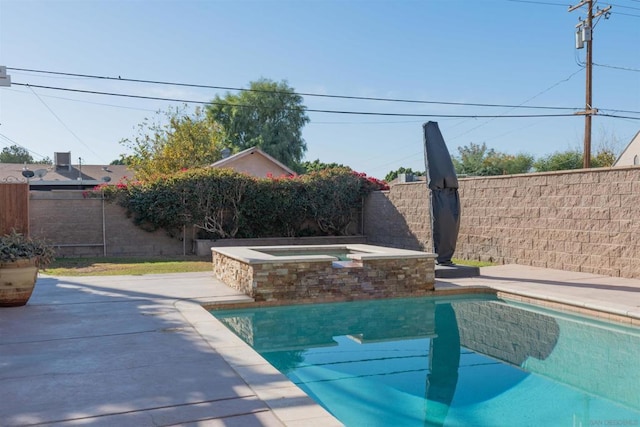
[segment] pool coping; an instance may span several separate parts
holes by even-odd
[[[552,309],[559,311],[579,314],[598,319],[607,320],[625,325],[640,326],[640,313],[618,309],[597,304],[576,302],[561,298],[556,298],[547,296],[537,295],[535,293],[504,291],[497,290],[496,294],[498,298],[516,301],[530,304]]]
[[[277,252],[288,252],[292,251],[301,252],[323,249],[334,252],[340,250],[358,252],[347,254],[347,257],[353,260],[378,260],[402,258],[409,259],[422,259],[437,258],[436,254],[410,250],[362,244],[332,244],[330,245],[298,245],[276,246],[254,246],[232,247],[212,247],[211,252],[216,252],[236,260],[249,264],[259,264],[289,262],[315,262],[338,261],[338,258],[330,255],[286,255],[282,256],[270,254],[264,251]]]
[[[207,301],[191,301],[179,300],[173,305],[192,326],[205,342],[220,355],[234,372],[240,377],[260,400],[265,403],[274,414],[284,425],[293,427],[302,426],[343,426],[338,420],[284,375],[271,365],[253,349],[204,308]]]
[[[196,302],[178,301],[175,306],[207,343],[219,353],[229,365],[286,426],[326,426],[343,425],[338,420],[291,381],[270,364],[252,348],[230,330],[220,321],[210,314],[209,310],[287,305],[291,305],[290,301],[261,302],[249,301],[224,303],[219,301],[204,299]],[[446,296],[484,294],[493,294],[502,299],[528,303],[561,311],[586,315],[595,318],[633,326],[640,326],[640,313],[622,310],[609,306],[576,301],[524,290],[505,290],[504,286],[461,284],[438,280],[436,289],[425,296]],[[317,299],[296,301],[297,304],[349,301],[348,299]]]

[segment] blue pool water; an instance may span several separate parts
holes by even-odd
[[[640,330],[489,297],[416,298],[219,311],[211,312],[315,400],[348,426],[640,426]]]

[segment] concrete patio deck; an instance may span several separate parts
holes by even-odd
[[[341,424],[205,311],[199,304],[250,301],[250,299],[214,279],[211,272],[161,275],[94,277],[40,277],[30,303],[24,307],[0,309],[0,426],[50,425],[61,426],[89,425],[94,426],[330,426]],[[602,316],[640,326],[640,281],[523,266],[508,265],[483,268],[479,277],[436,281],[436,290],[444,290],[465,287],[490,287],[499,291],[542,300],[551,304],[562,303],[571,304],[575,310],[598,311]]]

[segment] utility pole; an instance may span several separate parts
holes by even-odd
[[[11,85],[11,76],[7,74],[7,67],[5,66],[0,66],[0,87],[10,87]]]
[[[582,0],[579,4],[569,7],[568,11],[571,12],[584,6],[588,7],[586,20],[579,19],[579,24],[576,25],[577,30],[576,35],[576,48],[579,49],[583,48],[585,43],[587,44],[586,62],[585,66],[586,70],[586,93],[585,110],[577,113],[585,116],[584,148],[583,157],[583,168],[589,168],[591,163],[591,134],[592,116],[597,114],[597,109],[593,108],[592,99],[592,77],[593,55],[593,20],[603,15],[607,19],[609,18],[611,6],[601,9],[598,8],[595,14],[593,8],[597,0]]]

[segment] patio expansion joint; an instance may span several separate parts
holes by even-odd
[[[216,403],[228,401],[247,399],[255,399],[253,395],[245,395],[225,398],[197,401],[167,405],[157,406],[125,411],[113,412],[102,414],[98,414],[79,417],[75,417],[28,424],[30,426],[36,426],[70,422],[87,420],[91,420],[119,415],[123,415],[148,412],[153,411],[167,409],[180,408],[211,403]],[[245,413],[229,415],[218,417],[214,417],[200,418],[181,422],[179,424],[217,419],[231,418],[243,415],[249,415],[269,411],[269,408],[264,408],[251,410]]]
[[[0,343],[0,347],[7,345],[26,344],[44,343],[51,342],[56,342],[72,340],[91,339],[95,339],[108,337],[112,337],[133,335],[156,332],[167,332],[161,329],[148,329],[150,330],[145,330],[128,332],[109,334],[75,336],[55,338],[42,340],[20,341],[4,342]]]
[[[87,301],[65,302],[39,302],[35,303],[29,302],[29,307],[57,307],[61,306],[88,305],[116,304],[129,303],[152,302],[157,302],[146,298],[135,298],[135,299],[123,297],[112,297],[113,299],[106,301]]]

